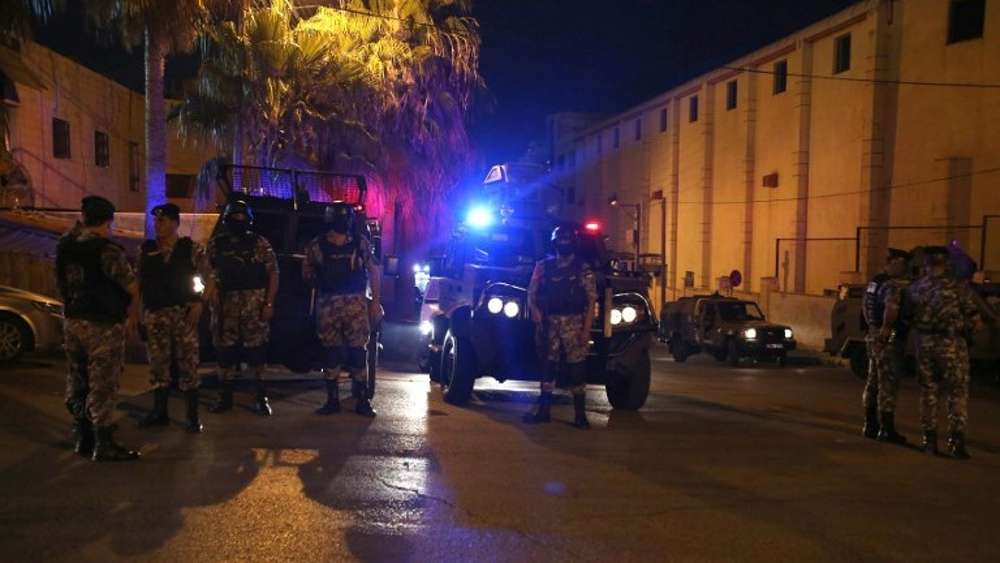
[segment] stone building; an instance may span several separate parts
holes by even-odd
[[[763,284],[787,293],[824,295],[843,281],[862,279],[877,270],[888,246],[906,247],[955,241],[987,270],[1000,270],[1000,85],[1000,2],[979,0],[867,0],[620,113],[583,127],[549,127],[567,133],[552,140],[553,161],[567,194],[573,195],[577,217],[602,218],[615,248],[630,249],[633,206],[608,206],[609,199],[640,206],[642,253],[666,256],[666,295],[715,289],[721,277],[739,269],[745,292],[760,292]]]

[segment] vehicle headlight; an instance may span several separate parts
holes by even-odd
[[[617,309],[612,309],[610,313],[610,320],[612,325],[618,325],[622,323],[623,319],[623,315],[621,310]]]
[[[487,304],[487,308],[490,313],[494,314],[498,314],[504,309],[504,305],[503,300],[498,297],[493,297],[488,300]]]
[[[509,318],[513,318],[517,317],[520,312],[520,307],[516,301],[509,301],[504,305],[503,310],[504,314]]]
[[[791,340],[793,338],[794,334],[792,330],[787,328],[784,331],[784,335],[785,339]]]
[[[630,306],[625,306],[621,311],[622,320],[626,323],[631,323],[635,321],[638,315],[637,311],[634,307]]]
[[[45,302],[35,301],[31,301],[32,305],[38,310],[45,313],[57,316],[63,316],[63,307],[58,304]]]
[[[433,331],[433,322],[426,320],[425,321],[421,321],[418,327],[419,332],[424,336],[429,336]]]
[[[193,277],[193,291],[196,293],[201,294],[205,291],[205,286],[203,280],[198,274]]]
[[[757,333],[756,329],[752,328],[747,328],[749,329],[744,330],[743,334],[745,338],[750,339],[756,339],[757,337]]]

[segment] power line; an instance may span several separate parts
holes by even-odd
[[[951,180],[991,174],[1000,172],[1000,167],[985,169],[963,174],[959,174],[924,180],[891,185],[883,187],[825,194],[812,195],[803,197],[799,196],[780,198],[733,201],[678,201],[676,205],[744,205],[748,204],[784,202],[826,199],[877,192],[911,188],[919,186],[933,184]]]
[[[987,89],[1000,89],[1000,84],[994,83],[962,83],[882,79],[874,79],[832,75],[822,75],[784,72],[780,73],[772,70],[767,70],[744,67],[736,67],[724,66],[723,69],[756,74],[781,75],[791,77],[864,83],[912,86],[945,87]]]

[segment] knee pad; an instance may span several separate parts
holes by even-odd
[[[326,368],[339,368],[344,367],[347,357],[347,353],[343,347],[329,347],[324,349],[324,363]]]
[[[248,365],[256,367],[262,366],[265,362],[267,349],[265,345],[245,349],[246,360]]]
[[[217,360],[219,367],[225,369],[231,368],[237,365],[239,358],[238,348],[234,347],[221,347],[216,349]]]
[[[347,349],[347,366],[352,370],[360,370],[366,368],[366,360],[367,360],[365,348],[357,347],[352,347]]]

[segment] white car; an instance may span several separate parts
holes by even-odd
[[[0,363],[10,363],[21,357],[24,353],[33,351],[46,352],[59,350],[63,343],[63,305],[60,301],[35,293],[7,286],[0,286]]]

